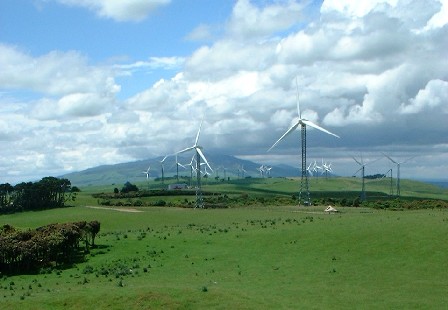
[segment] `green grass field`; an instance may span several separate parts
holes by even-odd
[[[67,269],[50,271],[44,274],[3,277],[0,281],[0,308],[5,309],[205,309],[289,309],[293,308],[314,309],[444,309],[448,303],[448,247],[445,236],[448,230],[448,209],[406,211],[388,211],[365,208],[342,208],[338,214],[324,214],[323,207],[273,206],[199,210],[195,209],[146,207],[138,208],[139,212],[126,212],[109,209],[89,208],[85,205],[95,206],[95,199],[90,198],[89,193],[100,191],[98,187],[83,190],[75,207],[60,209],[0,216],[0,225],[9,224],[23,229],[36,227],[51,223],[84,220],[98,220],[101,224],[101,231],[96,241],[98,248],[92,250],[86,261]],[[223,190],[238,195],[245,192],[251,195],[291,195],[297,187],[297,181],[276,179],[267,181],[217,185],[213,191]],[[318,180],[322,187],[319,191],[338,192],[338,183],[324,188],[323,181]],[[427,195],[444,195],[431,187]],[[402,193],[413,195],[413,191],[403,185]],[[348,192],[352,191],[349,178],[344,185]],[[109,191],[114,188],[106,187],[101,191]]]

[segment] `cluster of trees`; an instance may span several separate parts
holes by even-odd
[[[67,179],[61,179],[53,177],[45,177],[37,182],[23,182],[13,186],[8,183],[0,184],[0,214],[10,213],[33,210],[39,210],[64,207],[66,202],[69,200],[74,200],[77,189],[76,187],[71,188],[71,182]]]
[[[82,256],[90,246],[94,246],[94,241],[96,236],[100,230],[100,224],[98,221],[86,222],[85,221],[60,224],[52,224],[32,230],[21,231],[9,225],[0,226],[0,271],[7,273],[24,273],[37,271],[43,267],[65,264],[74,262]],[[84,247],[79,246],[81,241],[84,241]]]

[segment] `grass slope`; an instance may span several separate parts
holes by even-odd
[[[446,293],[446,279],[448,275],[447,247],[444,237],[448,223],[448,211],[413,211],[403,212],[373,211],[365,209],[344,209],[342,214],[324,215],[319,208],[276,207],[215,210],[200,210],[169,208],[148,208],[139,213],[129,213],[80,207],[29,213],[0,217],[0,222],[22,227],[35,227],[55,220],[64,221],[99,219],[103,229],[97,240],[99,247],[92,252],[87,261],[69,269],[45,274],[9,277],[0,280],[0,297],[2,308],[9,309],[76,309],[90,309],[93,305],[100,309],[195,308],[248,309],[279,308],[361,308],[443,308],[448,300]]]
[[[0,303],[2,309],[91,309],[93,305],[98,309],[196,309],[215,308],[219,309],[324,308],[339,309],[354,308],[377,309],[392,308],[415,309],[433,309],[444,308],[448,302],[446,280],[448,276],[448,248],[444,237],[448,228],[448,210],[388,211],[359,208],[342,208],[339,214],[324,214],[323,207],[272,206],[201,210],[173,208],[139,207],[140,212],[120,212],[116,210],[87,208],[98,202],[89,195],[95,192],[111,192],[114,186],[82,188],[75,207],[0,216],[0,225],[8,224],[24,229],[37,227],[51,223],[85,220],[98,220],[101,224],[101,231],[95,242],[100,246],[92,251],[85,261],[65,270],[53,270],[43,274],[2,277],[0,281]],[[253,196],[288,195],[296,194],[299,181],[290,179],[246,179],[229,183],[207,184],[204,189],[234,195],[247,194]],[[322,179],[310,181],[313,196],[344,195],[357,195],[361,181],[354,178]],[[405,197],[420,196],[447,199],[446,191],[420,183],[402,180],[402,193]],[[382,181],[367,181],[368,196],[388,192],[388,183]],[[169,199],[186,199],[182,197],[173,197]]]

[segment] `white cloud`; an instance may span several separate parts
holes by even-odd
[[[436,28],[440,28],[447,24],[448,22],[448,0],[440,0],[441,7],[439,11],[431,17],[431,18],[427,23],[424,30],[428,30]]]
[[[66,5],[82,7],[91,10],[101,17],[113,19],[120,22],[127,21],[133,21],[137,22],[144,19],[155,10],[161,7],[169,4],[172,0],[150,0],[152,1],[144,0],[54,0]]]
[[[0,68],[0,88],[5,89],[24,89],[51,95],[62,95],[74,92],[98,92],[115,93],[119,91],[120,87],[116,85],[110,68],[97,66],[89,66],[86,58],[77,52],[65,52],[53,51],[38,57],[34,57],[25,53],[16,47],[0,43]]]
[[[212,39],[213,35],[212,34],[212,30],[211,26],[203,24],[201,24],[198,26],[189,33],[186,37],[187,40],[192,41],[200,41]]]
[[[228,26],[228,30],[232,37],[242,38],[249,40],[266,36],[270,36],[276,33],[276,32],[285,30],[300,21],[301,17],[301,11],[302,7],[294,1],[283,1],[260,8],[254,5],[248,0],[239,0],[235,5]]]
[[[356,148],[378,153],[392,146],[400,152],[406,144],[416,153],[446,141],[446,123],[448,95],[447,57],[446,52],[448,29],[437,17],[444,14],[445,6],[436,1],[398,1],[342,1],[324,2],[320,16],[307,24],[302,20],[300,4],[290,1],[278,1],[263,7],[248,1],[238,1],[229,20],[225,36],[197,49],[185,58],[175,56],[147,57],[134,63],[105,66],[92,64],[79,52],[54,51],[36,57],[10,45],[0,44],[0,140],[11,144],[1,155],[12,164],[9,169],[0,167],[0,175],[24,175],[33,169],[34,159],[47,173],[64,169],[78,170],[96,165],[151,157],[171,153],[193,142],[202,115],[205,119],[201,140],[208,152],[219,149],[231,154],[263,155],[297,117],[295,78],[297,78],[303,115],[341,136],[340,140],[327,142],[325,134],[313,134],[309,144],[314,152],[334,145],[331,154],[337,154],[339,162],[349,170],[354,160],[343,161]],[[138,82],[137,71],[144,72],[143,83],[148,84],[148,76],[158,81],[146,89],[122,100],[115,97],[121,86],[115,80],[115,76],[126,75]],[[278,152],[297,152],[298,139],[290,139],[282,144]],[[153,76],[158,69],[175,71],[171,77]],[[21,91],[33,93],[32,99],[19,97]],[[202,39],[210,34],[205,26]],[[90,8],[100,14],[99,6]],[[87,0],[78,5],[87,7]],[[414,135],[409,140],[409,130]]]
[[[448,113],[448,82],[440,80],[432,80],[427,83],[425,88],[420,90],[415,98],[410,98],[410,104],[401,103],[400,108],[400,113],[407,114],[418,113],[426,109],[433,110],[438,107],[444,105],[443,108],[444,113]]]
[[[374,0],[362,1],[340,0],[325,0],[322,5],[321,10],[322,13],[329,14],[335,12],[348,16],[353,17],[363,17],[369,13],[376,8],[382,7],[386,4],[390,6],[395,7],[400,0]]]

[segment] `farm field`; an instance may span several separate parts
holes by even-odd
[[[98,309],[149,309],[153,308],[176,309],[269,309],[273,308],[336,309],[358,308],[371,309],[397,308],[406,309],[443,309],[448,301],[448,247],[445,236],[448,228],[448,209],[435,209],[404,211],[389,211],[366,208],[337,208],[342,212],[335,214],[324,214],[324,206],[307,207],[289,206],[251,206],[223,209],[200,209],[168,207],[145,207],[99,208],[89,194],[100,188],[82,189],[75,207],[0,216],[0,225],[8,224],[22,229],[39,227],[48,223],[98,220],[101,224],[101,230],[96,240],[97,248],[91,250],[85,261],[78,262],[70,268],[50,270],[46,273],[5,277],[0,278],[0,303],[2,309],[91,309],[93,304]],[[251,195],[268,195],[293,192],[297,182],[271,180],[263,184],[252,182],[246,188],[230,184],[219,185],[221,189],[238,195],[242,192]]]

